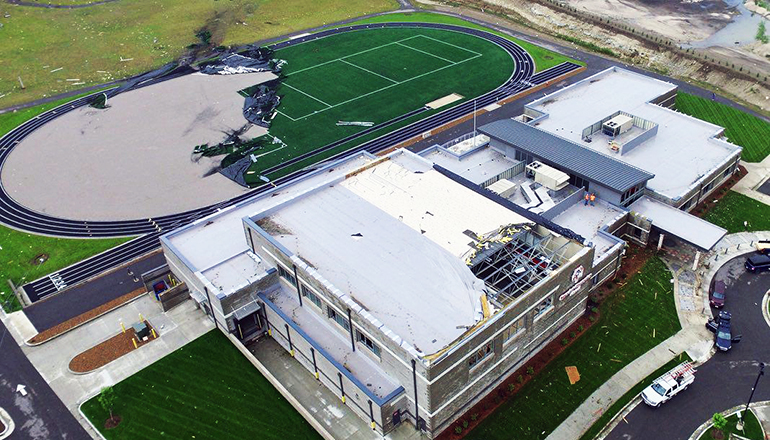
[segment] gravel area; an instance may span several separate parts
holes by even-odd
[[[216,203],[242,193],[245,189],[216,172],[220,158],[193,160],[192,151],[197,144],[222,142],[228,132],[244,127],[247,122],[242,114],[244,99],[237,91],[274,78],[270,72],[219,76],[195,73],[124,93],[110,100],[105,110],[82,107],[53,120],[32,133],[13,149],[0,173],[5,190],[19,203],[34,210],[63,218],[83,220],[121,220],[146,218],[185,211]]]
[[[107,364],[134,350],[140,348],[154,340],[161,335],[156,331],[156,338],[150,337],[145,341],[138,342],[136,349],[132,341],[135,337],[135,333],[133,327],[128,327],[125,332],[121,332],[109,339],[100,343],[93,347],[79,354],[72,359],[69,364],[69,369],[76,373],[87,373]],[[149,322],[144,322],[151,328]]]
[[[75,327],[90,321],[146,293],[145,288],[140,288],[106,303],[96,308],[68,320],[44,331],[39,333],[29,340],[26,343],[34,345],[43,343],[70,330]]]

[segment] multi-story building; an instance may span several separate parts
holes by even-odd
[[[586,311],[587,291],[593,286],[592,268],[593,248],[583,245],[582,237],[485,190],[411,152],[399,150],[383,158],[360,156],[164,236],[162,242],[171,269],[222,330],[241,342],[266,331],[308,370],[308,379],[317,378],[376,430],[385,433],[407,420],[434,437]]]

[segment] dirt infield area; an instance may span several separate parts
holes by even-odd
[[[16,146],[3,167],[0,177],[7,192],[19,203],[34,210],[63,218],[85,220],[122,220],[152,217],[180,212],[219,202],[243,192],[243,188],[218,173],[216,168],[220,158],[197,160],[191,153],[197,144],[221,142],[228,132],[241,128],[247,123],[242,114],[244,99],[237,91],[274,78],[270,72],[224,76],[212,76],[195,73],[125,93],[110,100],[105,110],[84,107],[63,115],[38,129]]]

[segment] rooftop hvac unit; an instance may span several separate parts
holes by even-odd
[[[569,175],[552,167],[546,165],[538,161],[536,161],[526,166],[527,171],[533,175],[536,182],[551,190],[557,191],[565,187],[569,184]]]
[[[620,114],[607,121],[602,125],[603,133],[607,135],[612,137],[617,136],[629,130],[633,127],[633,118]]]

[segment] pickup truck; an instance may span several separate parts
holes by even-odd
[[[658,407],[686,388],[694,382],[695,374],[696,371],[690,362],[684,362],[657,379],[649,386],[642,391],[641,396],[644,402],[649,405],[654,407]]]

